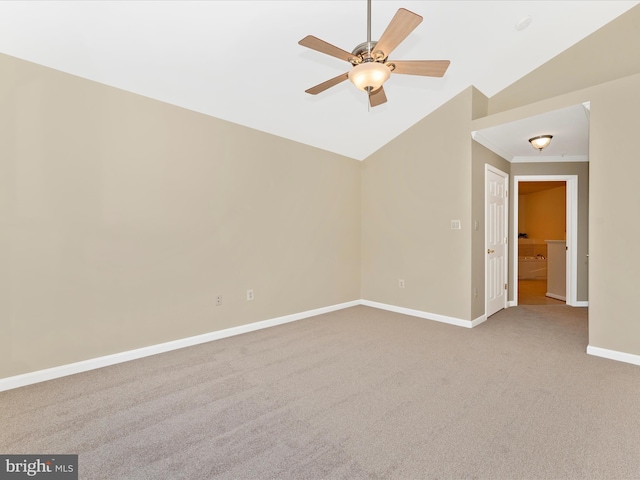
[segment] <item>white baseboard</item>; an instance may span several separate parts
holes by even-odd
[[[473,322],[478,322],[475,324],[478,324],[485,320],[479,320],[483,317],[479,317],[473,321],[469,320],[464,320],[452,317],[402,307],[366,300],[361,300],[361,305],[362,305],[412,316],[463,327],[470,328],[474,326]]]
[[[0,379],[0,392],[83,372],[183,348],[237,335],[291,322],[359,305],[362,303],[359,299],[349,302],[343,303],[248,324],[168,342],[91,359],[10,377]]]
[[[488,317],[484,314],[471,321],[471,326],[472,328],[477,326],[486,321]]]
[[[577,307],[588,307],[590,302],[586,301],[576,301],[575,303],[570,306]],[[518,306],[517,302],[515,301],[508,301],[507,303],[507,307],[514,307]],[[564,297],[553,297],[552,295],[546,294],[546,296],[560,300],[566,301]]]
[[[587,354],[600,357],[640,366],[640,355],[631,354],[588,345],[586,350]]]
[[[62,377],[179,349],[233,336],[279,325],[327,313],[359,305],[371,307],[467,328],[472,328],[486,321],[488,316],[482,315],[473,320],[463,320],[458,318],[366,300],[352,301],[239,326],[195,336],[132,350],[42,370],[0,379],[0,392]],[[640,356],[611,351],[590,346],[587,350],[589,354],[640,365]],[[507,306],[515,306],[515,302],[509,302]]]

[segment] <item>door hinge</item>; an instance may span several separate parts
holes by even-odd
[[[508,289],[508,285],[506,282],[504,285],[504,289],[507,290]]]
[[[508,190],[505,190],[505,197],[508,197]]]

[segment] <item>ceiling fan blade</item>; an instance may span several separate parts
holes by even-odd
[[[377,106],[387,102],[386,95],[382,86],[376,90],[369,93],[369,102],[371,107]]]
[[[383,52],[385,59],[422,21],[422,17],[401,7],[395,15],[375,46],[374,50]]]
[[[421,61],[389,61],[388,63],[395,65],[395,69],[392,70],[394,74],[401,74],[416,75],[436,77],[442,77],[445,73],[450,64],[450,60],[427,60]]]
[[[304,38],[298,42],[301,45],[311,49],[349,62],[354,56],[350,53],[326,42],[311,35],[309,35]]]
[[[324,82],[308,89],[304,91],[310,94],[315,95],[324,91],[331,87],[332,87],[348,79],[348,73],[344,73],[331,79]]]

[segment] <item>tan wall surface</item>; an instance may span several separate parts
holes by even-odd
[[[524,232],[528,234],[528,238],[540,240],[543,244],[545,240],[562,240],[566,239],[566,188],[564,185],[559,187],[549,189],[525,195],[519,194],[518,211],[518,232]]]
[[[422,120],[365,160],[362,165],[362,293],[363,299],[464,319],[470,319],[471,279],[471,149],[470,124],[472,105],[472,89],[467,89],[435,112]],[[461,219],[462,230],[451,230],[451,219]],[[405,289],[398,288],[398,279],[405,279]]]
[[[358,299],[360,295],[360,162],[112,88],[6,56],[0,55],[0,343],[0,378]],[[214,295],[223,294],[223,306],[214,307]],[[246,302],[246,289],[254,289],[255,301]]]
[[[640,165],[637,139],[640,128],[640,74],[595,89],[591,98],[590,175],[590,241],[589,258],[590,280],[589,345],[622,352],[640,355],[640,317],[637,298],[640,285],[640,257],[638,250],[640,235],[640,224],[637,220],[640,209],[640,191],[637,187],[637,181],[640,176]]]

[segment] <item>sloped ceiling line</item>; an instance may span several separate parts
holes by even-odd
[[[21,1],[0,1],[0,52],[108,85],[362,161],[472,84],[490,98],[640,2],[623,0],[489,1],[464,1],[374,0],[372,4],[372,38],[377,39],[400,6],[420,15],[425,19],[393,53],[392,60],[445,59],[452,62],[444,78],[394,74],[385,85],[388,102],[369,111],[366,96],[347,81],[315,97],[303,90],[349,70],[349,63],[298,46],[298,41],[311,34],[347,51],[366,39],[366,1],[293,0],[139,1]],[[533,22],[520,32],[515,25],[529,15]]]

